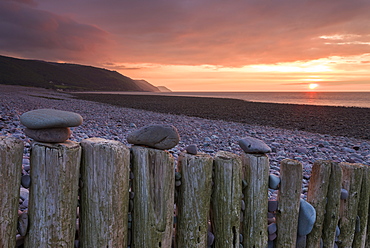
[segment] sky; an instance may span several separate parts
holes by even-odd
[[[0,55],[20,58],[89,65],[117,71],[134,79],[144,79],[156,86],[165,86],[174,91],[353,91],[370,91],[370,0],[364,0],[104,0],[0,0]]]

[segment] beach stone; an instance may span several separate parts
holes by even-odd
[[[298,236],[297,239],[296,244],[296,248],[306,248],[306,244],[307,236]]]
[[[298,153],[304,154],[308,153],[308,150],[306,148],[302,147],[299,147],[294,150]]]
[[[186,150],[188,154],[196,155],[198,151],[197,146],[194,144],[192,144],[188,146],[184,149]]]
[[[18,224],[17,228],[20,235],[22,236],[26,236],[28,227],[28,214],[26,213],[22,213],[18,218]]]
[[[23,175],[21,178],[21,185],[25,188],[29,188],[31,183],[31,177],[28,175]]]
[[[129,134],[127,138],[128,143],[138,145],[145,145],[153,148],[162,149],[160,150],[170,149],[176,146],[179,142],[180,138],[177,130],[174,126],[170,125],[149,125],[134,131]]]
[[[20,188],[20,198],[23,200],[29,199],[29,190],[24,188]]]
[[[73,112],[51,109],[36,109],[38,110],[33,110],[25,113],[20,116],[20,120],[22,124],[28,128],[33,129],[41,129],[59,127],[74,127],[78,126],[82,124],[83,118],[78,114]]]
[[[340,195],[341,200],[346,200],[348,197],[348,191],[345,189],[341,189],[341,197]]]
[[[277,234],[275,233],[270,234],[268,236],[268,240],[271,241],[275,240],[277,238]]]
[[[314,207],[309,203],[306,201],[302,199],[300,199],[299,219],[298,220],[298,235],[300,236],[304,236],[310,233],[316,220],[316,211]]]
[[[240,147],[247,153],[269,153],[271,152],[271,148],[265,144],[262,140],[251,137],[246,137],[238,141]]]
[[[275,247],[274,242],[273,240],[270,240],[270,236],[268,242],[268,247],[266,248],[274,248]]]
[[[269,177],[269,187],[270,189],[274,189],[274,190],[278,189],[278,187],[280,183],[281,180],[279,179],[281,178],[273,174],[270,174]]]
[[[268,231],[269,235],[270,235],[277,232],[277,227],[276,223],[271,223],[273,224],[269,224],[268,227]]]
[[[358,233],[361,231],[361,221],[359,216],[357,216],[356,219],[355,228],[355,232]]]
[[[208,230],[207,237],[207,244],[208,246],[212,246],[213,242],[214,244],[215,237],[213,233],[209,231]]]
[[[36,141],[50,143],[60,143],[65,141],[68,140],[71,135],[71,130],[67,127],[59,127],[55,128],[37,129],[32,129],[26,128],[25,130],[25,134]]]
[[[338,225],[336,228],[336,231],[335,235],[337,238],[340,234],[340,229]]]
[[[275,201],[272,200],[268,201],[268,211],[271,212],[275,212],[278,208],[278,201]]]

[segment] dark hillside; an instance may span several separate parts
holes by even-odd
[[[48,62],[36,60],[27,60],[8,57],[0,56],[0,84],[16,85],[66,90],[75,91],[132,91],[144,91],[134,80],[115,71],[89,66],[74,64]]]

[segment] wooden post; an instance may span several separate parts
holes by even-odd
[[[213,161],[212,157],[206,154],[202,154],[192,155],[183,153],[179,155],[178,164],[178,170],[181,174],[181,184],[179,188],[179,193],[176,206],[177,214],[176,239],[175,238],[176,247],[180,248],[184,247],[203,248],[207,246],[207,239],[208,221],[212,188],[212,175]]]
[[[338,247],[352,247],[354,237],[358,206],[360,196],[362,180],[363,172],[362,166],[360,164],[340,163],[340,165],[343,171],[342,188],[348,191],[348,198],[341,201],[340,210],[340,219],[339,223],[340,231],[339,239],[340,241]]]
[[[276,214],[277,230],[278,234],[276,240],[276,248],[296,248],[297,231],[301,192],[303,175],[302,174],[302,165],[297,161],[289,159],[285,159],[281,161],[280,170],[281,183],[280,184],[280,189],[278,192],[278,202],[279,200],[278,209]]]
[[[359,232],[355,232],[354,240],[352,246],[354,248],[365,248],[366,246],[366,239],[368,220],[369,205],[370,189],[370,167],[363,165],[362,170],[363,175],[361,188],[361,192],[359,200],[358,209],[358,214],[360,221],[360,230]]]
[[[123,143],[99,138],[86,139],[81,142],[82,150],[80,212],[80,243],[82,247],[126,247],[128,242],[127,233],[128,223],[129,185],[130,151]]]
[[[328,189],[327,196],[326,213],[324,218],[322,236],[323,243],[323,247],[334,247],[336,228],[338,224],[339,218],[340,199],[342,182],[342,170],[337,162],[331,162],[331,173],[329,181],[330,181]]]
[[[174,166],[174,159],[171,154],[166,151],[138,146],[132,146],[132,168],[134,176],[133,183],[133,191],[135,195],[133,202],[132,243],[132,247],[137,248],[145,247],[148,248],[160,247],[164,248],[171,247],[173,228],[174,202],[174,183],[175,179]]]
[[[217,248],[239,248],[240,219],[242,192],[242,176],[241,178],[242,169],[241,160],[239,156],[229,152],[220,151],[216,153],[214,160],[214,184],[211,203],[212,212],[211,217],[212,229],[215,236],[214,247]]]
[[[244,237],[243,242],[243,247],[248,247],[263,248],[267,247],[268,241],[267,225],[268,201],[268,192],[269,170],[269,158],[264,154],[250,154],[242,153],[243,176],[247,183],[247,187],[243,188],[244,199],[246,206],[244,213],[244,220],[242,223],[242,233]]]
[[[75,238],[76,217],[76,213],[78,198],[78,184],[81,154],[81,149],[78,143],[70,141],[52,144],[36,142],[32,144],[31,151],[31,173],[32,183],[30,188],[29,209],[29,231],[25,241],[25,247],[33,248],[38,247],[73,247]]]
[[[331,167],[331,161],[327,161],[319,160],[314,163],[312,168],[311,177],[309,184],[309,188],[307,196],[307,201],[315,208],[316,212],[316,220],[313,227],[312,231],[307,235],[307,239],[306,246],[314,248],[320,248],[320,242],[322,234],[324,220],[325,216],[327,200],[327,195],[330,181]]]
[[[19,203],[20,183],[22,167],[23,147],[23,142],[17,139],[8,137],[0,136],[0,178],[1,182],[0,199],[0,248],[15,247],[16,242],[17,224],[18,216],[17,212]]]

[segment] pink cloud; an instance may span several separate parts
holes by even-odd
[[[77,60],[81,57],[88,57],[99,49],[103,45],[107,42],[108,33],[92,25],[79,23],[68,17],[50,12],[36,9],[29,6],[20,4],[13,2],[0,2],[0,29],[3,37],[0,41],[0,52],[7,54],[12,54],[27,57],[54,60]]]

